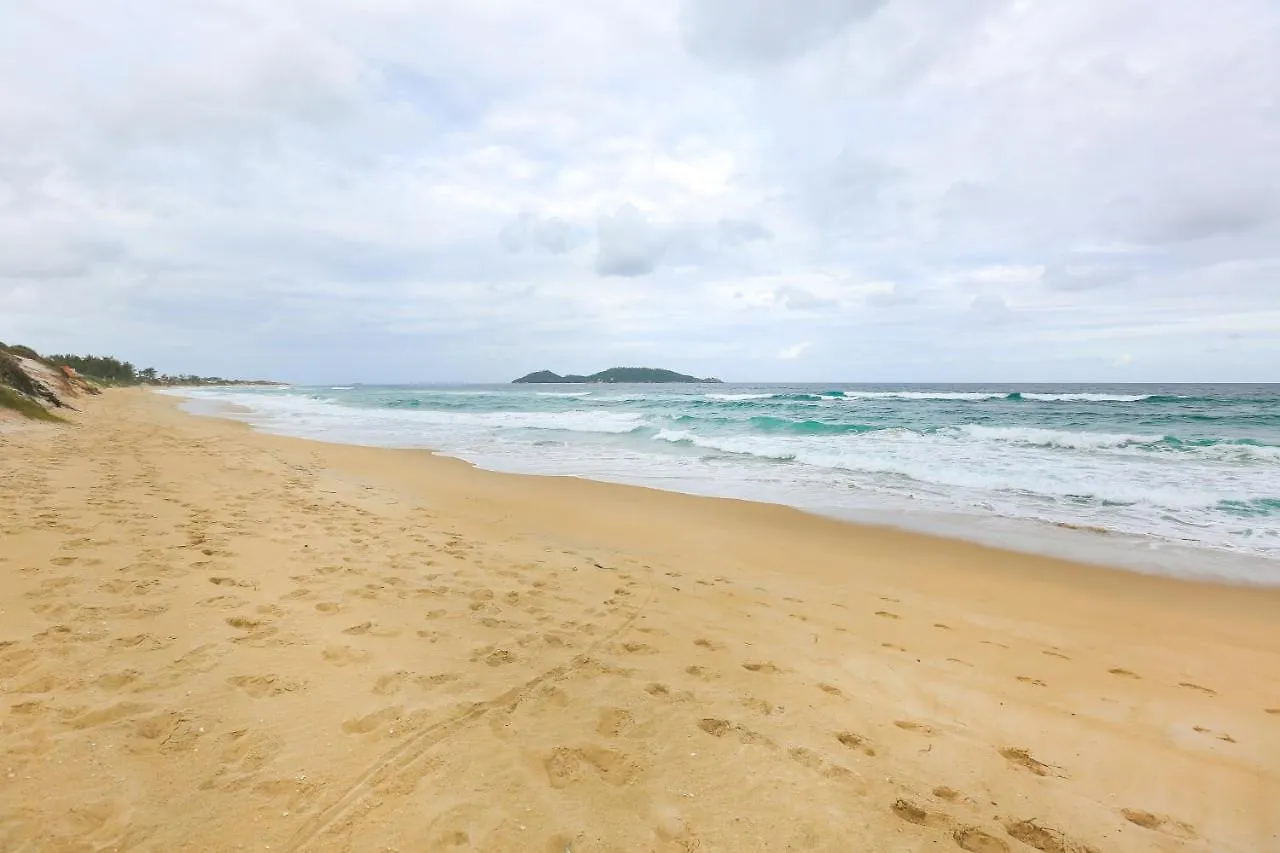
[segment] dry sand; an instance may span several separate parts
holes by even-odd
[[[1186,583],[995,551],[969,544],[831,522],[777,507],[689,497],[582,481],[492,474],[424,453],[343,447],[256,435],[239,424],[183,415],[168,397],[117,391],[89,403],[75,425],[0,431],[0,850],[674,851],[1280,851],[1280,594]]]

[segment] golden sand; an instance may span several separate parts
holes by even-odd
[[[170,398],[116,391],[90,403],[74,424],[0,431],[0,850],[301,851],[979,851],[1280,851],[1280,593],[1188,583],[997,551],[954,541],[839,523],[772,506],[690,497],[578,480],[497,475],[425,453],[344,447],[257,435],[239,424],[184,415]]]

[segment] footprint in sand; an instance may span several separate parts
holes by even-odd
[[[132,702],[120,702],[104,708],[79,714],[68,720],[66,724],[73,729],[81,730],[101,726],[131,717],[137,716],[150,710],[153,706],[147,704]]]
[[[1023,748],[1006,747],[999,750],[999,754],[1012,764],[1019,768],[1038,776],[1047,777],[1061,774],[1054,773],[1055,767],[1039,761],[1030,755],[1029,751]]]
[[[1144,811],[1125,808],[1121,810],[1122,816],[1129,822],[1148,830],[1157,831],[1187,840],[1198,838],[1198,834],[1191,825],[1162,815],[1158,815]]]
[[[212,576],[207,579],[214,585],[256,589],[258,584],[250,581],[245,581],[230,577],[222,576]]]
[[[1069,656],[1055,650],[1042,650],[1042,654],[1064,660],[1072,660]]]
[[[1005,830],[1010,836],[1028,846],[1044,853],[1098,853],[1095,849],[1071,838],[1059,829],[1042,825],[1033,820],[1013,821],[1005,825]]]
[[[126,670],[121,672],[104,674],[93,680],[94,687],[111,692],[119,691],[136,681],[142,674],[136,670]],[[44,692],[27,690],[22,692]]]
[[[1139,679],[1142,677],[1133,672],[1123,668],[1110,668],[1107,673],[1119,676],[1134,679]]]
[[[1188,689],[1194,690],[1209,696],[1216,696],[1218,691],[1190,682],[1180,682],[1178,686]]]
[[[331,646],[322,651],[322,656],[325,661],[338,666],[343,666],[368,662],[370,656],[368,652],[347,646]]]
[[[1280,715],[1280,708],[1264,708],[1264,713],[1271,715]]]
[[[236,609],[247,605],[249,601],[234,595],[220,595],[200,600],[197,604],[201,606],[227,610],[228,609]]]
[[[1042,680],[1026,676],[1017,676],[1017,680],[1020,682],[1030,684],[1034,686],[1047,687],[1047,683]]]
[[[873,758],[876,753],[863,736],[847,731],[836,733],[835,736],[838,742],[849,748],[861,751],[866,755]]]
[[[616,737],[624,735],[636,728],[636,721],[634,716],[629,710],[620,708],[600,708],[597,729],[597,733],[605,737]]]
[[[881,611],[876,611],[875,615],[886,618],[894,619],[896,620],[901,618],[899,615],[888,611],[880,610]]]
[[[906,720],[895,720],[894,725],[901,729],[929,736],[933,735],[935,731],[931,726],[914,721]]]
[[[854,775],[847,768],[827,762],[817,753],[804,747],[795,747],[788,750],[788,756],[805,768],[818,771],[827,778],[839,778],[848,777]]]
[[[228,678],[227,682],[233,686],[238,688],[253,698],[270,698],[296,692],[305,688],[305,683],[272,674],[253,676],[236,676]]]
[[[1006,842],[976,827],[964,827],[953,831],[952,837],[957,846],[970,853],[1009,853],[1010,848]]]
[[[623,754],[617,751],[593,745],[581,748],[556,747],[544,761],[544,767],[551,787],[559,789],[581,781],[590,768],[600,779],[611,785],[622,786],[629,784],[642,772],[643,768]]]
[[[403,671],[393,672],[379,677],[376,681],[371,692],[376,695],[386,696],[395,694],[401,690],[410,673]]]
[[[776,665],[770,662],[748,662],[741,665],[746,670],[753,672],[769,674],[775,674],[781,671]]]
[[[841,697],[845,694],[837,687],[827,683],[820,683],[818,686],[820,690],[828,694]]]
[[[366,734],[379,729],[385,729],[388,734],[395,734],[395,723],[400,719],[402,710],[399,706],[384,708],[384,709],[361,717],[351,718],[342,723],[342,730],[348,734]]]
[[[893,813],[903,821],[917,825],[935,828],[949,828],[953,821],[945,814],[932,812],[911,801],[900,798],[894,802],[890,808]]]
[[[1193,726],[1193,730],[1198,733],[1209,735],[1221,741],[1228,743],[1235,743],[1237,742],[1230,734],[1217,732],[1201,726]]]

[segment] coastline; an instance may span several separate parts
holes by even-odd
[[[831,519],[780,506],[568,478],[496,473],[423,451],[366,448],[265,435],[233,420],[184,414],[177,398],[113,390],[75,417],[78,426],[2,434],[6,513],[0,673],[9,701],[0,734],[18,769],[0,804],[0,846],[39,849],[74,836],[124,847],[132,830],[141,849],[395,849],[563,850],[816,849],[1038,849],[1027,820],[1099,850],[1254,851],[1280,845],[1280,818],[1267,813],[1280,791],[1280,591],[1160,577]],[[95,767],[79,788],[59,790],[57,762]]]
[[[1027,386],[1015,405],[1003,391],[868,389],[821,390],[819,386],[732,386],[733,394],[654,397],[640,385],[597,399],[588,391],[514,393],[497,385],[461,389],[392,387],[346,394],[352,389],[302,389],[299,396],[190,394],[182,406],[191,413],[217,411],[267,433],[363,446],[426,449],[497,472],[576,477],[688,494],[774,503],[857,524],[890,527],[1036,554],[1150,573],[1259,586],[1280,586],[1280,559],[1267,513],[1269,486],[1259,465],[1276,447],[1251,444],[1225,427],[1199,433],[1194,410],[1186,423],[1139,427],[1117,422],[1122,413],[1155,399],[1152,418],[1177,418],[1188,400],[1216,400],[1221,388],[1111,387],[1088,393],[1065,387]],[[1094,430],[1058,431],[1044,420],[1061,407],[1077,407]],[[1007,426],[968,426],[952,422],[969,418],[1007,418]],[[932,446],[939,456],[935,467],[920,471],[919,455]],[[843,401],[865,399],[871,408],[857,417]],[[848,443],[846,432],[869,430],[869,438]],[[1250,522],[1250,501],[1262,515]],[[829,442],[811,440],[836,430]]]

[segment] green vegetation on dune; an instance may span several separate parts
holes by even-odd
[[[126,361],[121,361],[115,358],[88,355],[78,356],[67,354],[56,354],[48,357],[48,361],[54,364],[68,366],[83,376],[109,384],[131,385],[140,383],[139,374],[134,365]]]
[[[0,408],[16,411],[28,417],[44,420],[63,421],[49,410],[70,407],[63,398],[102,392],[99,385],[116,386],[149,385],[255,385],[274,384],[260,381],[247,382],[191,375],[172,376],[160,374],[153,368],[138,369],[132,363],[105,356],[59,354],[45,357],[28,347],[0,343]]]
[[[43,406],[29,397],[16,391],[12,388],[0,384],[0,409],[12,410],[30,419],[57,422],[65,422],[65,420],[47,409]]]
[[[720,380],[713,378],[700,378],[664,369],[628,367],[615,367],[587,376],[572,374],[562,376],[548,370],[538,371],[517,379],[512,383],[529,384],[573,384],[596,383],[719,383]]]
[[[20,347],[11,347],[0,350],[0,387],[9,389],[15,393],[30,398],[36,406],[42,403],[59,408],[63,404],[50,390],[33,379],[22,366],[18,356],[30,358],[26,353],[30,351]]]
[[[69,367],[82,376],[107,385],[118,386],[138,385],[191,386],[218,385],[266,385],[275,383],[257,380],[250,381],[225,379],[221,377],[189,374],[177,375],[162,374],[152,367],[139,369],[133,363],[106,356],[58,354],[47,357],[47,361],[57,365]]]

